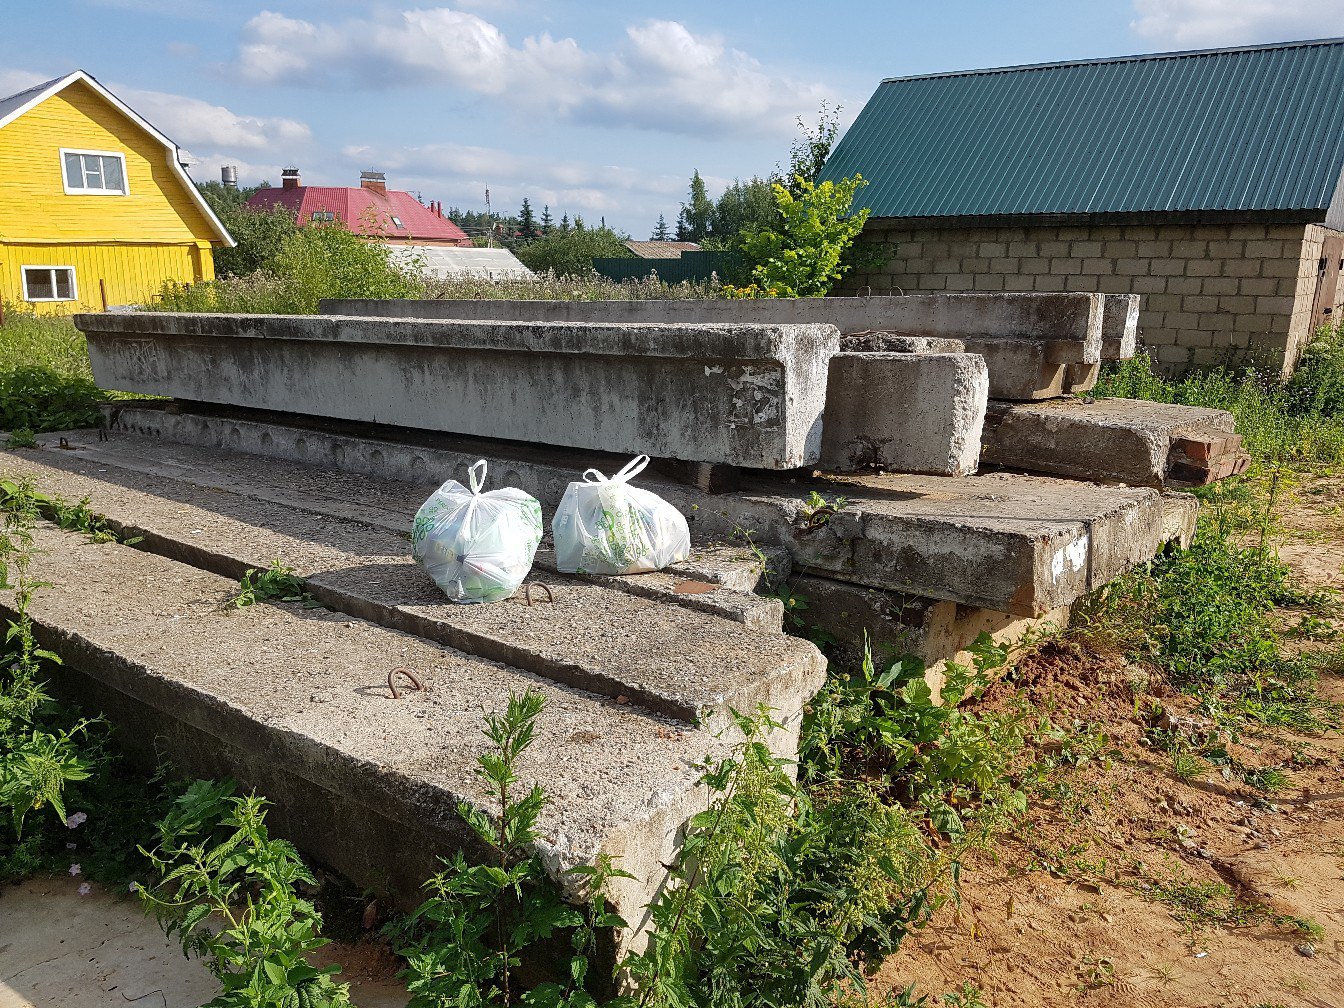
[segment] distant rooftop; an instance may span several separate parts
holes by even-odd
[[[828,160],[823,178],[836,179],[860,173],[871,183],[857,197],[881,218],[1194,211],[1275,211],[1299,219],[1344,224],[1344,203],[1337,195],[1344,163],[1344,39],[1323,40],[1019,66],[884,80]]]
[[[621,243],[638,257],[656,259],[680,258],[684,251],[695,251],[700,249],[700,245],[693,242],[665,241],[644,241],[628,240]]]

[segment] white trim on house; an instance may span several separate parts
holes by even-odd
[[[59,148],[64,191],[68,195],[126,196],[130,194],[128,175],[125,156],[123,152],[66,148]],[[120,161],[121,165],[122,184],[120,189],[100,188],[90,188],[83,186],[72,186],[67,171],[66,157],[71,154],[83,156],[94,156],[102,158],[114,158]],[[81,162],[82,181],[86,170]]]
[[[74,266],[37,264],[37,265],[21,265],[21,281],[23,292],[23,300],[32,303],[78,301],[78,290],[76,272]],[[29,271],[44,271],[50,273],[52,297],[30,297],[28,275]],[[69,275],[71,297],[66,297],[55,296],[58,289],[55,276],[56,271],[67,271]]]
[[[169,167],[186,189],[194,202],[215,230],[220,240],[229,248],[237,244],[210,207],[180,162],[180,150],[174,142],[159,131],[84,70],[76,70],[65,76],[33,89],[33,96],[0,116],[1,129],[43,101],[79,80],[85,82],[124,115],[164,146]]]

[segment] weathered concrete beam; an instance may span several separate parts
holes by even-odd
[[[1140,296],[1136,294],[1105,294],[1102,318],[1102,337],[1101,359],[1106,360],[1128,359],[1135,355],[1137,347],[1137,335],[1140,306]]]
[[[978,355],[959,353],[896,353],[868,352],[836,354],[830,361],[820,469],[843,473],[877,470],[956,476],[974,473],[979,463],[980,439],[990,383],[985,361]]]
[[[1091,388],[1099,372],[1099,364],[1068,363],[1052,359],[1050,345],[1044,342],[1009,339],[968,338],[964,340],[967,351],[981,355],[985,360],[989,371],[991,399],[1021,401],[1050,399]]]
[[[1015,646],[1031,637],[1068,626],[1069,606],[1037,617],[1027,617],[860,586],[821,576],[795,574],[788,579],[789,593],[807,604],[803,614],[807,622],[823,630],[848,652],[858,654],[866,645],[880,665],[905,656],[917,658],[926,666],[925,678],[935,690],[941,688],[949,661],[970,667],[975,659],[969,650],[981,633],[988,633],[999,646]]]
[[[40,643],[66,659],[56,674],[62,691],[123,727],[122,739],[194,776],[235,778],[272,799],[272,829],[356,882],[413,907],[422,896],[421,885],[455,849],[482,855],[457,811],[458,802],[499,814],[473,770],[482,745],[482,713],[502,710],[511,696],[531,689],[545,699],[534,742],[520,762],[522,780],[543,784],[552,800],[542,811],[537,850],[558,885],[578,900],[583,892],[566,870],[608,853],[632,877],[611,879],[610,899],[631,927],[619,936],[622,948],[638,947],[649,920],[645,907],[663,883],[684,822],[706,804],[697,762],[721,753],[730,740],[346,615],[269,604],[234,611],[218,604],[237,583],[149,553],[42,527],[32,573],[54,586],[35,595],[29,609]],[[386,676],[396,667],[413,669],[429,688],[390,699]],[[0,613],[15,618],[11,593],[0,592]]]
[[[934,477],[885,475],[850,478],[753,477],[735,492],[713,495],[683,484],[641,477],[641,481],[686,514],[694,537],[728,540],[750,533],[760,545],[788,550],[795,568],[871,586],[1033,616],[1062,606],[1151,557],[1163,540],[1162,498],[1154,490],[1095,486],[1074,481],[1015,476]],[[122,407],[121,424],[225,447],[235,445],[276,459],[301,457],[345,470],[379,475],[424,473],[416,482],[435,484],[484,456],[503,481],[535,495],[546,509],[555,506],[569,481],[589,466],[610,467],[611,456],[530,448],[479,439],[402,442],[353,433],[218,417],[195,417]],[[368,480],[352,480],[349,491],[334,499],[338,483],[325,470],[305,477],[279,468],[267,476],[255,456],[241,469],[231,469],[230,485],[251,496],[285,493],[309,510],[332,505],[383,513],[358,502],[373,494]],[[219,452],[188,462],[187,446],[151,439],[138,448],[147,476],[183,478],[194,465],[207,485],[231,455]],[[66,434],[77,452],[52,452],[49,465],[68,469],[77,456],[96,466],[118,465],[119,442],[140,440],[114,432],[111,443],[99,443],[93,431]],[[805,499],[810,492],[849,499],[838,515],[810,517]],[[400,520],[413,512],[416,494],[402,490],[397,507]],[[297,498],[293,486],[306,487]]]
[[[1040,403],[990,403],[984,436],[983,461],[1008,468],[1066,476],[1077,479],[1152,487],[1200,485],[1244,470],[1250,458],[1242,451],[1232,415],[1220,410],[1118,398],[1103,398],[1090,402],[1073,398]]]
[[[324,314],[410,318],[517,320],[634,324],[723,322],[769,324],[813,322],[833,324],[843,333],[892,332],[915,336],[960,339],[966,336],[1048,342],[1058,363],[1099,361],[1103,316],[1103,295],[1087,293],[981,293],[751,300],[535,301],[475,300],[372,300],[350,299],[322,301],[319,310]]]
[[[144,313],[76,315],[76,324],[87,334],[94,375],[102,387],[193,400],[516,440],[768,469],[789,469],[816,463],[819,456],[828,359],[838,349],[838,333],[828,325],[613,325]]]

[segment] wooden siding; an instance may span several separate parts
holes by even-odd
[[[80,311],[102,311],[104,291],[107,305],[141,304],[150,299],[167,280],[183,282],[213,278],[213,264],[208,242],[168,245],[93,244],[61,245],[43,244],[0,244],[0,302],[33,309],[42,314],[64,314]],[[77,301],[43,302],[28,304],[23,301],[22,266],[72,266],[75,270]]]
[[[0,242],[31,244],[117,243],[182,245],[198,241],[209,242],[217,236],[204,215],[169,166],[164,146],[120,113],[84,82],[77,81],[0,129]],[[129,195],[66,195],[63,182],[60,148],[118,151],[125,155]]]

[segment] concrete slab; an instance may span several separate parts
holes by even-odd
[[[1071,478],[1160,488],[1170,484],[1209,482],[1208,478],[1227,458],[1244,459],[1232,414],[1221,410],[1119,398],[1102,398],[1091,402],[1072,398],[1036,403],[991,402],[984,433],[984,462],[1009,468],[1067,476]]]
[[[125,313],[74,316],[88,338],[94,375],[101,387],[208,402],[515,440],[767,469],[790,469],[814,463],[819,456],[827,363],[838,347],[838,332],[826,325],[611,325],[199,314]]]
[[[957,339],[906,335],[894,332],[841,333],[841,351],[846,353],[869,352],[902,353],[965,353],[965,341]]]
[[[960,353],[929,353],[845,352],[831,358],[828,375],[827,404],[819,469],[844,473],[877,470],[956,476],[974,473],[980,458],[980,436],[990,386],[988,370],[982,356]]]
[[[781,720],[791,725],[824,680],[825,661],[812,645],[778,630],[755,630],[694,605],[696,601],[735,593],[696,581],[703,594],[679,594],[675,586],[689,579],[664,572],[665,591],[640,594],[535,569],[530,581],[551,587],[555,602],[528,606],[521,596],[498,604],[463,606],[448,602],[410,558],[407,531],[422,494],[415,488],[266,459],[128,439],[67,451],[0,453],[0,473],[29,476],[39,488],[73,502],[87,496],[91,507],[129,535],[144,537],[141,547],[236,580],[247,568],[264,568],[277,559],[306,579],[313,596],[331,608],[680,719],[719,727],[733,723],[729,709],[752,710],[762,704],[777,710]]]
[[[905,335],[957,339],[969,336],[1052,342],[1060,363],[1099,361],[1103,312],[1102,295],[1087,293],[979,293],[743,300],[542,301],[466,300],[328,300],[319,304],[322,314],[384,317],[638,324],[659,323],[828,323],[845,333],[897,332]]]
[[[988,366],[990,383],[989,395],[992,400],[1028,401],[1056,398],[1080,390],[1090,374],[1094,383],[1100,368],[1096,364],[1072,363],[1055,359],[1050,344],[1038,341],[968,337],[963,341],[968,352],[981,355]]]
[[[1103,299],[1101,359],[1106,360],[1128,359],[1135,355],[1137,348],[1137,335],[1140,306],[1140,294],[1103,294]]]
[[[1003,475],[954,478],[889,475],[846,479],[753,477],[735,492],[713,495],[679,483],[641,480],[687,515],[694,537],[730,541],[747,530],[761,546],[787,550],[794,566],[870,586],[1026,615],[1037,615],[1073,601],[1079,595],[1150,558],[1162,540],[1160,496],[1153,490],[1102,488],[1071,481]],[[508,483],[535,495],[545,508],[554,507],[567,482],[597,456],[514,446],[475,439],[460,447],[440,438],[432,448],[344,434],[330,436],[310,428],[208,417],[147,417],[148,411],[124,410],[121,415],[128,425],[198,438],[209,444],[235,444],[281,457],[302,451],[337,467],[361,471],[400,471],[431,463],[437,481],[485,456]],[[832,498],[843,495],[851,499],[840,524],[825,533],[807,531],[806,495],[814,491]],[[68,438],[96,454],[100,450],[92,432],[72,432]],[[165,441],[145,451],[176,452]]]
[[[916,657],[926,665],[926,679],[937,692],[945,680],[946,667],[950,661],[970,668],[975,658],[968,650],[982,632],[990,634],[998,645],[1011,646],[1067,626],[1070,608],[1065,606],[1039,617],[1027,617],[942,601],[924,599],[906,594],[863,587],[829,578],[803,574],[789,578],[789,592],[807,602],[806,620],[825,629],[845,651],[857,657],[867,644],[875,658],[885,663],[904,656]]]
[[[273,829],[354,882],[397,897],[403,906],[419,902],[421,882],[437,869],[439,855],[461,849],[479,853],[456,810],[459,801],[499,814],[473,769],[483,746],[482,713],[503,709],[510,695],[533,689],[546,699],[534,742],[519,767],[524,786],[540,782],[553,800],[541,813],[539,851],[562,889],[575,888],[565,870],[608,852],[634,879],[614,880],[612,901],[637,933],[646,922],[644,906],[659,888],[685,819],[706,806],[696,763],[728,743],[707,732],[340,613],[264,604],[233,611],[218,603],[232,588],[231,580],[141,550],[86,541],[43,525],[31,572],[54,586],[37,594],[29,608],[38,640],[66,660],[54,677],[56,688],[121,725],[125,744],[162,753],[189,776],[232,776],[273,800]],[[395,667],[414,669],[430,688],[390,698],[386,676]],[[0,612],[13,618],[11,593],[0,593]]]

